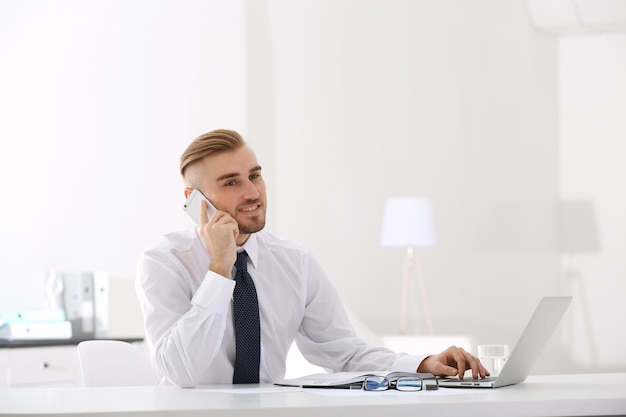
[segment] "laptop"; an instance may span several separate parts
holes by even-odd
[[[438,382],[440,387],[457,388],[496,388],[516,384],[524,381],[529,374],[531,369],[556,328],[572,299],[571,295],[559,297],[546,297],[542,298],[498,376],[481,379],[440,378]]]

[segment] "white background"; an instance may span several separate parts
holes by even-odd
[[[48,270],[98,270],[131,280],[139,253],[160,234],[192,225],[180,208],[184,202],[177,158],[196,135],[215,128],[239,129],[256,149],[269,187],[269,230],[308,245],[329,273],[349,308],[380,335],[397,333],[403,250],[378,246],[385,197],[418,194],[432,200],[439,245],[419,250],[437,334],[470,334],[477,343],[514,343],[541,295],[574,294],[573,306],[535,369],[536,373],[626,370],[622,350],[626,337],[618,318],[626,315],[625,204],[624,139],[626,131],[626,38],[623,33],[556,36],[533,29],[523,0],[360,1],[156,1],[0,0],[0,310],[44,307],[43,277]],[[574,202],[591,208],[591,215],[567,224],[568,232],[584,231],[576,243],[562,239],[563,208]],[[419,306],[413,306],[411,328],[416,333],[423,331]]]

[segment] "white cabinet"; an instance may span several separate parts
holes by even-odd
[[[8,388],[8,349],[0,349],[0,388]]]
[[[10,342],[0,343],[0,388],[41,387],[57,387],[82,386],[82,378],[77,349],[78,340],[58,343],[53,341],[41,342],[43,343],[27,342]],[[145,345],[142,338],[122,338],[114,340],[122,340],[136,345],[143,350]]]
[[[76,347],[72,345],[35,347],[20,347],[0,348],[0,387],[8,388],[31,387],[72,386],[78,386],[82,385],[80,369]]]

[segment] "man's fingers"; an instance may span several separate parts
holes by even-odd
[[[458,376],[462,379],[467,368],[466,367],[466,352],[461,348],[454,348],[453,347],[452,352],[453,359],[457,366],[458,372]]]
[[[448,349],[448,364],[456,366],[459,378],[463,378],[466,371],[471,369],[473,379],[483,378],[489,375],[489,373],[475,356],[459,347],[452,347]]]
[[[457,368],[450,366],[441,364],[440,369],[435,374],[435,375],[439,375],[453,377],[459,375]]]
[[[199,216],[200,216],[199,220],[199,224],[200,228],[204,228],[204,227],[208,222],[208,217],[207,210],[208,210],[206,201],[202,200],[200,202],[200,212]]]
[[[465,369],[472,369],[472,379],[484,378],[490,374],[485,367],[481,364],[477,357],[464,350],[460,348],[461,353],[464,357],[463,364],[465,365]],[[461,375],[461,365],[459,365],[459,374]]]

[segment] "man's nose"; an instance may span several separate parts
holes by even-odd
[[[252,200],[257,199],[260,195],[260,194],[255,184],[251,181],[247,181],[245,185],[244,195],[246,199],[250,199]]]

